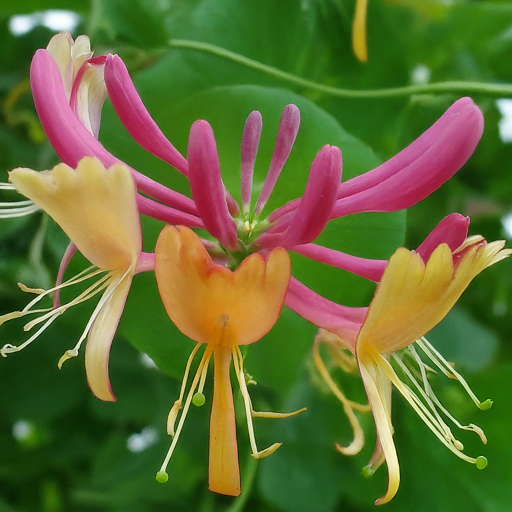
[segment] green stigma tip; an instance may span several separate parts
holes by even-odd
[[[370,464],[369,464],[362,469],[362,476],[366,478],[368,478],[372,477],[376,470],[374,466]]]
[[[205,398],[204,394],[200,392],[196,392],[193,397],[192,402],[195,406],[200,407],[205,404],[206,399]]]
[[[487,467],[488,462],[485,456],[478,456],[476,460],[476,467],[480,470],[481,470]]]
[[[479,408],[482,410],[486,410],[490,409],[493,403],[494,402],[490,399],[488,399],[481,403],[480,402]]]
[[[164,471],[160,470],[156,475],[156,478],[157,482],[162,483],[166,483],[168,480],[168,474]]]

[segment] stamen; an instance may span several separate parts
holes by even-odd
[[[174,404],[169,413],[167,423],[167,431],[168,435],[175,436],[175,428],[174,428],[178,413],[182,407],[182,403],[185,391],[189,373],[192,362],[197,352],[202,344],[198,343],[194,348],[189,357],[187,362],[178,400],[176,400]]]
[[[67,360],[78,355],[78,352],[83,342],[86,338],[94,322],[107,302],[108,302],[117,288],[127,276],[133,273],[133,268],[128,268],[119,280],[112,286],[112,276],[108,275],[103,278],[95,284],[98,284],[106,278],[109,280],[101,285],[95,292],[90,294],[86,299],[80,300],[82,302],[95,295],[105,288],[108,290],[103,295],[94,310],[80,338],[74,348],[71,350],[66,351],[57,364],[60,370],[63,363]],[[88,290],[92,289],[94,287],[90,287]]]
[[[232,348],[234,368],[239,382],[240,388],[244,402],[251,448],[252,452],[252,457],[256,459],[260,459],[270,455],[276,451],[283,443],[275,443],[269,447],[262,451],[258,450],[256,443],[252,419],[252,406],[249,394],[247,388],[243,371],[243,360],[241,352],[238,346]]]
[[[451,378],[457,379],[480,410],[487,410],[491,407],[493,403],[491,399],[486,399],[485,401],[481,402],[473,392],[465,380],[441,354],[430,344],[426,338],[422,337],[421,339],[416,341],[416,343],[436,366],[446,375]]]
[[[178,414],[182,407],[182,400],[176,400],[168,415],[167,424],[167,434],[174,437],[175,433],[175,423]],[[158,476],[157,479],[158,481]]]
[[[422,371],[422,380],[425,387],[425,391],[429,397],[442,412],[460,429],[475,432],[480,438],[483,443],[487,445],[487,439],[482,429],[474,424],[470,424],[466,426],[460,424],[442,404],[434,393],[423,369],[425,365],[418,354],[416,352],[412,345],[408,347],[408,351],[412,353],[418,366]],[[460,450],[464,449],[461,446]],[[434,410],[433,406],[430,407]],[[458,443],[462,446],[462,443]]]
[[[344,447],[336,443],[336,447],[343,455],[354,455],[360,452],[364,445],[365,438],[363,430],[354,412],[355,406],[362,406],[351,401],[346,398],[331,377],[320,355],[319,348],[319,343],[315,343],[313,349],[313,358],[317,369],[325,382],[336,397],[342,404],[346,415],[353,430],[353,440],[348,446]]]
[[[421,371],[422,369],[422,380],[426,388],[426,391],[421,387],[402,360],[394,355],[393,358],[402,370],[415,386],[425,401],[435,417],[434,423],[447,442],[452,444],[459,450],[463,450],[463,444],[454,437],[450,429],[443,420],[431,400],[433,393],[426,379],[426,375],[421,366],[421,360],[417,362]]]
[[[185,402],[183,411],[170,447],[161,467],[156,476],[156,480],[161,483],[165,483],[168,478],[166,471],[166,469],[176,445],[180,434],[196,388],[205,365],[207,367],[213,351],[213,344],[208,344],[203,355],[195,375]],[[189,359],[190,363],[197,350],[199,345],[193,350],[195,350]],[[190,368],[190,366],[187,362],[187,367]]]
[[[19,288],[24,292],[31,293],[38,295],[45,293],[46,290],[41,288],[30,288],[25,285],[22,283],[17,283]]]
[[[6,202],[0,202],[0,219],[14,218],[29,215],[35,212],[40,210],[40,207],[35,204],[30,200],[20,200],[22,201]],[[0,190],[17,191],[13,184],[7,183],[0,183]]]
[[[99,269],[91,270],[97,268],[92,265],[66,282],[43,292],[39,293],[40,289],[31,289],[20,283],[17,285],[23,290],[27,289],[31,293],[36,293],[39,295],[34,299],[21,311],[17,311],[6,315],[0,316],[0,325],[11,318],[18,318],[26,314],[35,313],[43,311],[48,311],[54,308],[50,308],[42,310],[30,310],[30,308],[46,296],[58,289],[73,285],[102,273],[106,271]],[[92,272],[88,275],[86,275],[87,272]]]
[[[477,459],[468,456],[458,449],[459,443],[452,437],[451,442],[446,438],[445,431],[427,407],[414,393],[411,388],[401,381],[397,376],[388,360],[371,347],[367,347],[367,351],[373,362],[395,386],[409,403],[424,422],[447,448],[460,458],[468,462],[475,464],[477,463]],[[480,461],[480,465],[484,464]]]

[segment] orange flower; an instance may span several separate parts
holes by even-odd
[[[240,483],[233,397],[229,374],[232,360],[244,401],[253,458],[262,458],[274,452],[281,444],[277,443],[262,451],[257,449],[252,422],[254,416],[285,417],[290,415],[274,413],[255,413],[247,390],[248,378],[244,372],[242,355],[238,346],[255,343],[269,331],[277,320],[283,305],[290,277],[290,258],[283,248],[275,248],[264,257],[260,252],[247,257],[234,272],[223,266],[215,264],[195,233],[188,228],[168,226],[160,233],[155,252],[155,271],[159,289],[166,311],[179,330],[198,343],[190,357],[186,369],[180,396],[169,413],[168,432],[175,437],[156,480],[163,482],[167,480],[166,467],[176,444],[191,402],[201,406],[205,400],[202,392],[211,355],[214,359],[214,386],[210,424],[209,487],[214,492],[236,496],[240,495]],[[193,359],[201,345],[206,346],[186,399],[183,407],[183,399],[189,370]],[[183,411],[175,432],[174,424],[182,405]]]

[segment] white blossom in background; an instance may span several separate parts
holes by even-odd
[[[504,143],[508,143],[512,142],[512,99],[507,99],[504,98],[496,100],[496,105],[498,110],[502,116],[500,120],[498,125],[499,129],[500,138]]]
[[[11,17],[9,21],[9,29],[12,34],[16,36],[24,35],[37,26],[44,26],[56,32],[63,30],[73,32],[79,23],[81,19],[79,14],[71,11],[63,10],[50,10],[24,15],[16,15]]]

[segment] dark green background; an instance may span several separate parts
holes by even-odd
[[[285,104],[296,103],[301,110],[302,123],[297,141],[272,198],[269,210],[303,193],[312,158],[324,144],[338,144],[344,156],[344,179],[368,170],[398,152],[437,119],[458,96],[426,94],[396,99],[341,100],[298,87],[217,57],[188,50],[170,50],[167,41],[178,38],[209,42],[321,84],[354,89],[383,88],[410,85],[412,70],[421,63],[431,70],[431,81],[458,80],[512,83],[512,2],[504,1],[370,0],[368,18],[369,62],[361,65],[349,48],[354,0],[95,0],[84,2],[3,0],[0,11],[0,173],[20,165],[40,170],[51,168],[58,160],[41,131],[26,84],[31,57],[37,48],[45,47],[53,32],[40,26],[19,37],[7,30],[10,16],[55,8],[75,9],[83,18],[74,35],[87,32],[97,55],[112,52],[122,55],[148,108],[166,135],[185,155],[189,126],[198,118],[208,119],[216,134],[224,181],[235,197],[239,197],[239,146],[244,120],[253,109],[263,112],[263,135],[256,168],[257,182],[261,183],[269,163],[280,114]],[[246,351],[246,368],[259,383],[250,389],[256,409],[289,410],[307,405],[307,413],[288,420],[255,420],[260,448],[280,440],[285,444],[271,457],[257,464],[251,461],[242,407],[238,433],[244,494],[236,500],[207,492],[208,406],[191,411],[169,469],[169,482],[163,486],[153,480],[170,442],[165,433],[165,418],[179,391],[180,378],[192,343],[179,334],[165,314],[151,273],[136,277],[111,355],[111,376],[118,403],[100,403],[87,389],[82,355],[57,370],[57,359],[76,342],[94,305],[85,305],[67,313],[28,349],[0,361],[0,512],[37,512],[265,511],[316,512],[373,510],[373,501],[384,493],[387,475],[384,466],[368,481],[359,474],[371,456],[375,433],[370,415],[360,417],[369,439],[361,455],[349,459],[334,451],[334,442],[348,443],[351,434],[342,409],[315,374],[309,353],[316,329],[286,309],[270,334]],[[511,262],[506,260],[477,278],[448,317],[428,337],[462,370],[480,399],[493,398],[494,406],[488,413],[477,410],[454,381],[432,379],[441,399],[461,422],[482,425],[490,441],[485,447],[470,435],[459,435],[470,455],[486,455],[490,466],[481,472],[446,451],[397,393],[394,397],[393,416],[402,477],[400,491],[386,509],[392,511],[508,512],[512,498],[511,388],[512,384],[510,298],[512,287]],[[482,95],[473,98],[485,114],[485,134],[473,157],[448,184],[405,214],[363,214],[331,223],[319,242],[364,257],[387,258],[402,243],[413,249],[446,214],[456,211],[472,217],[470,232],[494,239],[505,237],[500,219],[512,209],[512,144],[501,143],[498,133],[499,114],[494,100]],[[37,213],[28,219],[0,220],[0,310],[7,312],[23,307],[27,300],[15,283],[49,287],[67,241],[53,221]],[[107,148],[135,168],[187,194],[187,182],[174,170],[143,151],[126,133],[108,102],[104,106],[100,138]],[[367,305],[375,287],[361,279],[294,256],[293,272],[316,290],[336,301],[353,306]],[[158,440],[139,454],[127,450],[128,437],[152,426]],[[0,343],[19,343],[26,338],[20,321],[0,327]],[[364,400],[358,377],[334,374],[349,396]],[[151,252],[161,223],[144,221],[145,249]],[[27,421],[31,432],[22,441],[13,437],[13,424]],[[152,356],[162,371],[142,365],[138,349]],[[78,257],[72,268],[79,269],[86,263]],[[211,394],[211,380],[206,387],[207,401]]]

